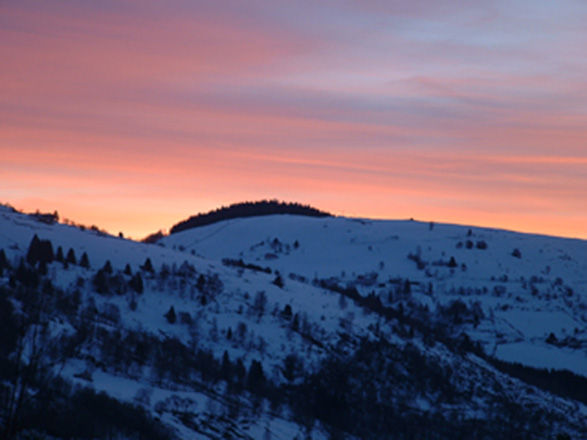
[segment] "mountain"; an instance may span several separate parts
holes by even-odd
[[[585,438],[587,410],[587,310],[585,298],[587,282],[587,242],[473,227],[405,221],[383,221],[284,214],[225,219],[176,232],[149,245],[52,222],[0,207],[0,309],[4,330],[0,343],[0,413],[5,439],[48,435],[57,438],[141,437],[146,438],[320,439],[325,438]]]

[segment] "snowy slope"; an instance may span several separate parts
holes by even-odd
[[[151,258],[154,265],[180,263],[188,258],[196,264],[203,260],[188,256],[154,245],[150,245],[103,234],[99,232],[90,230],[82,230],[77,227],[61,224],[47,224],[37,221],[34,217],[14,212],[9,208],[0,205],[0,248],[4,249],[9,258],[20,256],[27,251],[30,242],[35,234],[40,238],[51,240],[56,251],[57,246],[61,246],[65,254],[71,247],[79,260],[84,251],[90,256],[90,265],[95,268],[103,266],[106,260],[110,260],[113,266],[123,266],[128,263],[132,266],[137,266],[144,263],[147,257]]]
[[[532,366],[570,370],[587,376],[587,241],[517,233],[509,231],[441,224],[432,225],[413,221],[378,221],[342,218],[308,218],[285,215],[275,216],[230,220],[170,235],[162,240],[165,247],[190,251],[207,258],[219,260],[225,257],[238,258],[288,274],[292,273],[321,278],[336,277],[342,280],[354,280],[360,275],[376,273],[378,282],[401,277],[419,283],[423,290],[431,283],[433,294],[421,300],[432,307],[460,298],[467,302],[479,301],[487,318],[471,335],[485,344],[487,350],[506,360],[520,362]],[[411,254],[420,256],[427,266],[420,271],[414,262],[406,257]],[[558,341],[572,340],[571,344],[549,344],[545,341],[552,332]],[[452,268],[440,264],[449,261],[453,256],[458,267]],[[478,249],[478,243],[486,243],[487,249]],[[519,250],[521,258],[513,256],[514,249]],[[389,287],[378,288],[382,295]]]
[[[538,367],[565,369],[587,376],[585,283],[587,259],[587,242],[452,225],[432,225],[409,221],[376,221],[340,218],[312,218],[286,215],[230,220],[174,234],[152,246],[63,225],[41,223],[33,218],[0,206],[0,245],[14,268],[25,255],[33,236],[52,241],[53,248],[74,249],[78,259],[84,251],[89,255],[90,269],[51,262],[46,276],[66,296],[79,296],[77,312],[49,311],[51,341],[74,340],[90,315],[91,329],[75,353],[52,370],[75,384],[89,386],[122,401],[138,404],[170,426],[178,438],[218,438],[222,435],[232,438],[329,438],[329,428],[319,420],[304,425],[291,407],[271,408],[268,402],[259,403],[253,394],[235,393],[221,380],[210,380],[193,371],[180,380],[160,371],[153,361],[141,361],[111,348],[118,342],[144,338],[153,346],[175,340],[193,354],[202,349],[219,361],[225,353],[234,364],[238,360],[248,369],[258,361],[268,381],[286,391],[320,372],[325,361],[352,359],[365,343],[381,341],[391,348],[386,369],[394,393],[388,399],[413,414],[439,414],[442,420],[457,413],[472,419],[486,417],[490,408],[507,397],[526,408],[547,408],[553,416],[553,426],[564,426],[576,433],[587,414],[586,404],[554,395],[502,373],[473,352],[464,355],[449,345],[464,333],[495,357]],[[417,376],[401,353],[427,362],[430,368],[446,373],[458,397],[445,398],[412,377]],[[445,338],[431,342],[425,332],[454,318],[447,311],[456,299],[468,305],[466,314],[448,325]],[[384,314],[340,293],[351,286],[363,299],[373,292],[383,303]],[[107,260],[112,264],[114,285],[100,293],[95,280]],[[127,263],[144,279],[144,292],[138,293],[127,287],[131,276],[121,272]],[[293,356],[299,363],[288,375],[284,363]],[[149,258],[153,262],[154,272],[138,269]],[[166,316],[172,307],[178,318],[172,323]],[[482,310],[474,322],[470,310]],[[0,285],[9,285],[9,277],[5,275]],[[518,248],[521,258],[511,255]]]

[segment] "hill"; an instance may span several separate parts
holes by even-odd
[[[34,218],[0,207],[0,310],[3,327],[0,339],[0,424],[4,438],[28,437],[79,438],[139,437],[160,439],[217,438],[249,439],[502,438],[586,438],[584,421],[587,416],[585,364],[586,322],[585,285],[587,242],[452,225],[289,215],[235,218],[173,234],[150,245]]]
[[[227,207],[223,207],[206,213],[198,214],[176,224],[170,230],[171,234],[194,228],[211,224],[221,221],[238,218],[254,217],[281,214],[286,214],[315,217],[324,217],[331,216],[331,214],[306,205],[295,203],[280,202],[276,200],[264,200],[255,202],[245,202],[233,204]]]

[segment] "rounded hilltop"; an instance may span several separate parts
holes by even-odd
[[[197,227],[203,226],[230,219],[281,214],[298,215],[316,217],[328,217],[333,215],[329,213],[312,207],[311,206],[293,202],[281,202],[277,200],[263,200],[254,202],[244,202],[232,204],[227,207],[222,207],[205,213],[201,213],[191,217],[176,224],[170,229],[170,234],[176,233]]]

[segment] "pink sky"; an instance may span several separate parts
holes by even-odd
[[[0,201],[25,210],[59,211],[61,216],[138,238],[199,212],[238,201],[271,198],[308,203],[336,214],[380,218],[408,218],[508,228],[523,231],[587,238],[587,56],[587,3],[581,0],[542,2],[524,0],[459,2],[455,0],[281,1],[44,1],[0,1]]]

